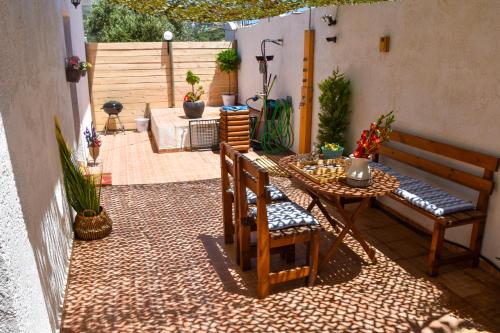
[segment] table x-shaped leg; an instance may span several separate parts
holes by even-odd
[[[338,224],[336,220],[333,219],[330,215],[327,210],[321,202],[318,196],[313,193],[309,191],[307,191],[307,192],[312,199],[311,203],[307,206],[307,211],[311,212],[314,207],[314,206],[318,206],[323,215],[334,229],[337,233],[340,231],[337,224]]]
[[[368,245],[364,239],[361,234],[354,225],[356,220],[365,209],[369,206],[370,202],[370,198],[363,198],[359,205],[356,209],[353,214],[349,216],[349,213],[345,210],[340,201],[340,197],[336,197],[335,204],[337,209],[339,213],[344,227],[340,233],[335,241],[328,250],[322,259],[319,268],[323,268],[339,249],[343,241],[347,234],[351,231],[351,235],[360,243],[366,253],[373,263],[376,263],[375,250]]]

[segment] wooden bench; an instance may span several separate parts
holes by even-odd
[[[472,259],[473,267],[478,265],[482,241],[487,214],[489,198],[494,186],[493,180],[494,172],[498,170],[499,158],[475,152],[447,144],[434,141],[410,134],[398,131],[394,131],[391,135],[391,141],[418,149],[481,168],[483,173],[482,177],[474,175],[469,172],[421,157],[416,153],[410,153],[393,147],[396,145],[383,145],[375,158],[375,162],[381,156],[395,160],[477,191],[479,195],[474,210],[463,211],[442,216],[436,216],[425,210],[410,203],[393,192],[387,196],[404,205],[433,220],[434,224],[431,247],[428,259],[428,272],[432,277],[438,274],[439,265],[462,260]],[[473,224],[469,247],[464,253],[450,258],[440,258],[446,229],[460,226]],[[377,200],[378,206],[404,221],[411,223],[421,228],[414,220],[402,214],[396,210]]]

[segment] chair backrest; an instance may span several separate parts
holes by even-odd
[[[241,154],[228,144],[226,142],[222,142],[220,145],[221,172],[222,188],[224,192],[230,189],[230,180],[229,176],[233,177],[233,188],[236,192],[237,161],[238,157]]]
[[[400,131],[394,130],[391,134],[390,141],[409,146],[446,157],[458,161],[479,167],[483,169],[483,177],[477,176],[466,171],[459,170],[453,167],[426,159],[414,153],[410,153],[396,148],[392,146],[383,145],[379,151],[379,154],[406,164],[421,170],[449,180],[475,190],[480,193],[476,208],[486,212],[489,197],[494,187],[493,178],[494,172],[498,170],[500,160],[496,157],[468,150],[447,144],[438,142]]]
[[[243,220],[248,218],[248,202],[246,196],[246,189],[248,188],[256,194],[257,198],[256,207],[257,205],[257,218],[256,216],[257,231],[258,235],[268,235],[267,210],[266,206],[270,201],[267,189],[269,183],[269,177],[268,172],[243,155],[238,156],[237,169],[238,167],[237,176],[237,192],[239,205],[240,219]]]

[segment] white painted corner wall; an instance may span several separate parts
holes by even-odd
[[[2,195],[0,199],[0,291],[2,295],[0,301],[0,332],[55,332],[59,330],[72,244],[72,214],[63,192],[62,176],[54,129],[54,115],[60,119],[65,137],[74,148],[81,146],[82,130],[90,124],[90,108],[87,78],[76,84],[66,83],[64,66],[66,56],[77,55],[84,59],[85,55],[81,7],[75,9],[68,0],[33,1],[29,0],[13,1],[0,1],[0,73],[0,179]],[[66,33],[72,45],[67,50],[63,16],[68,16],[71,33]]]
[[[416,1],[405,0],[381,2],[372,4],[347,5],[338,7],[338,25],[329,27],[321,18],[324,14],[335,14],[336,6],[313,9],[311,15],[311,27],[316,31],[312,138],[318,133],[319,92],[318,84],[337,67],[352,81],[352,111],[347,150],[352,150],[362,130],[380,114],[394,110],[397,118],[396,128],[429,138],[500,157],[499,125],[500,117],[500,1],[494,0],[422,0]],[[279,75],[271,97],[289,96],[293,97],[295,143],[292,150],[298,151],[299,115],[303,61],[303,31],[309,27],[309,11],[304,13],[262,20],[258,25],[240,29],[235,33],[242,62],[239,72],[239,102],[244,103],[247,98],[262,90],[262,80],[255,57],[260,54],[260,42],[266,38],[284,38],[284,47],[269,44],[267,53],[275,55],[274,61],[270,62],[269,72]],[[500,176],[495,176],[496,188],[491,198],[482,251],[482,255],[500,268],[500,199],[499,190]],[[456,185],[416,171],[397,163],[391,163],[399,170],[438,185],[466,199],[475,200],[476,195]],[[466,245],[470,234],[470,226],[447,230],[447,239]],[[391,36],[390,53],[379,53],[379,38],[385,35]],[[327,42],[326,37],[337,35],[337,43]],[[424,226],[430,227],[429,221],[423,221]]]

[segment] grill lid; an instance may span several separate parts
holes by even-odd
[[[104,103],[102,108],[106,113],[111,114],[117,114],[121,112],[123,108],[123,104],[117,101],[109,101],[105,103]]]

